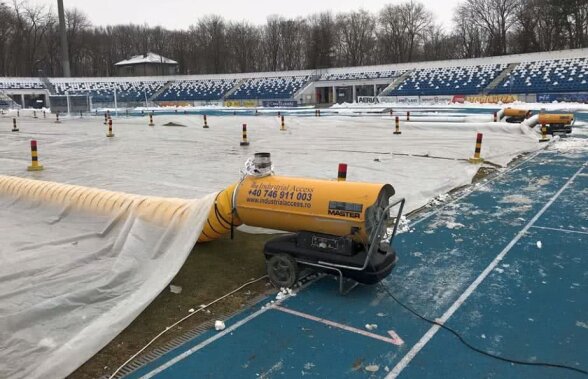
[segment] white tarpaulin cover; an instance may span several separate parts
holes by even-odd
[[[0,193],[0,378],[59,378],[74,370],[124,329],[166,286],[179,270],[197,239],[213,200],[208,194],[222,189],[236,180],[243,162],[257,151],[270,151],[279,175],[335,179],[339,161],[350,165],[348,180],[390,183],[396,188],[397,197],[407,197],[407,211],[421,207],[438,195],[471,182],[479,167],[466,162],[472,156],[477,132],[484,132],[483,158],[502,166],[521,153],[537,150],[540,146],[536,131],[516,125],[496,123],[402,123],[402,136],[394,136],[393,118],[309,117],[286,117],[287,132],[281,132],[277,117],[209,117],[210,129],[202,129],[202,117],[156,116],[156,128],[147,127],[147,118],[114,118],[116,138],[106,138],[101,117],[63,119],[60,125],[51,120],[19,118],[20,133],[11,133],[12,118],[0,117],[0,174],[32,178],[146,195],[204,199],[188,201],[183,222],[155,222],[132,211],[136,203],[126,213],[88,212],[89,208],[73,208]],[[38,140],[40,160],[46,167],[43,172],[29,173],[26,168],[30,161],[29,142],[32,138]],[[239,146],[242,122],[248,122],[251,146],[244,148]],[[187,127],[162,127],[170,121]]]
[[[105,212],[97,213],[48,202],[33,201],[0,193],[0,378],[62,378],[69,374],[97,352],[134,320],[141,312],[175,276],[195,244],[213,201],[213,195],[200,200],[186,201],[164,222],[146,217],[136,210],[142,201],[133,201],[126,211]]]

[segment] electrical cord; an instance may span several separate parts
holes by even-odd
[[[378,277],[380,286],[387,294],[387,295],[403,308],[418,318],[430,324],[435,325],[447,331],[457,337],[462,344],[473,351],[488,357],[505,362],[515,364],[563,369],[573,371],[588,376],[588,371],[578,368],[562,364],[555,363],[526,361],[500,356],[481,349],[474,346],[463,338],[461,334],[455,330],[445,325],[422,315],[412,308],[402,302],[382,283],[383,277]],[[372,262],[368,262],[374,272],[376,272]],[[398,218],[395,222],[399,222]]]
[[[417,317],[426,322],[433,325],[436,325],[452,334],[460,340],[460,342],[470,349],[478,353],[488,357],[509,363],[531,366],[536,366],[554,368],[570,370],[588,376],[588,371],[574,367],[562,364],[543,362],[537,362],[525,361],[496,355],[476,347],[464,339],[462,335],[453,329],[436,321],[429,319],[416,311],[396,298],[387,287],[380,282],[380,286],[388,295],[392,299],[402,307]]]
[[[250,281],[244,284],[232,291],[199,308],[193,312],[180,319],[170,326],[167,327],[161,332],[157,335],[138,351],[114,371],[109,377],[109,379],[113,379],[123,368],[131,362],[144,351],[150,346],[158,339],[167,332],[179,324],[192,316],[197,313],[207,308],[231,295],[252,284],[267,278],[267,274],[263,276],[258,278]]]

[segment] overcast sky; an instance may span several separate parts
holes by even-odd
[[[363,9],[373,12],[380,10],[386,4],[399,4],[402,0],[262,0],[109,0],[63,0],[66,8],[75,7],[84,11],[95,25],[107,25],[127,23],[146,23],[152,26],[160,25],[172,29],[185,29],[203,15],[212,14],[221,15],[230,20],[246,20],[255,24],[261,24],[265,22],[267,16],[277,14],[288,17],[305,16],[317,12],[329,10],[334,13],[352,10]],[[434,13],[437,21],[443,24],[448,30],[451,26],[452,12],[459,0],[422,0],[426,7]],[[32,3],[50,5],[57,9],[57,0],[28,0]]]

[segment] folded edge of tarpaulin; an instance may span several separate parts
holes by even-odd
[[[6,244],[0,248],[0,287],[4,277],[7,285],[0,292],[1,312],[0,317],[0,348],[0,376],[11,378],[61,378],[71,373],[106,345],[134,320],[172,280],[182,266],[197,240],[214,202],[215,194],[196,200],[153,198],[24,179],[0,177],[1,230]],[[78,256],[64,255],[72,251]],[[19,272],[28,274],[22,278]]]

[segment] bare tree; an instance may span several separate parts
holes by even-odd
[[[486,53],[490,55],[499,55],[508,53],[507,34],[515,22],[515,16],[518,5],[517,0],[466,0],[464,6],[468,13],[469,21],[475,24],[485,31],[487,36]]]
[[[150,51],[178,60],[182,74],[291,70],[404,62],[439,59],[468,58],[500,54],[555,50],[588,46],[588,0],[463,0],[454,13],[452,30],[446,31],[436,24],[432,14],[420,2],[405,0],[400,4],[386,6],[376,14],[360,10],[336,15],[326,12],[295,20],[272,15],[264,25],[257,26],[241,22],[226,22],[221,16],[203,16],[186,30],[173,30],[145,25],[92,26],[87,16],[79,9],[67,9],[66,16],[73,76],[109,76],[114,74],[114,63],[132,56]],[[30,4],[25,0],[0,0],[0,76],[60,75],[59,36],[55,14],[53,8]]]
[[[351,12],[347,14],[340,14],[337,18],[337,26],[340,36],[339,41],[340,43],[341,65],[356,66],[370,64],[375,62],[374,50],[376,43],[376,37],[375,32],[376,26],[376,22],[374,17],[366,11],[361,10],[356,12]]]
[[[336,37],[335,21],[331,13],[320,13],[309,18],[306,40],[307,49],[306,54],[306,62],[305,67],[310,69],[333,67],[335,59],[334,54],[334,48]]]

